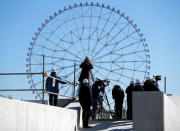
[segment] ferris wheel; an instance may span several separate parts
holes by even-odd
[[[109,100],[112,100],[111,92],[114,85],[120,85],[125,90],[130,81],[138,78],[143,81],[146,76],[149,75],[150,63],[150,58],[148,46],[145,41],[141,32],[130,18],[120,11],[103,4],[95,3],[81,3],[70,6],[56,12],[44,21],[38,29],[31,41],[28,53],[27,64],[27,72],[42,72],[42,56],[45,55],[45,72],[50,73],[52,68],[56,68],[58,76],[63,80],[74,82],[74,63],[76,63],[76,73],[75,78],[77,82],[82,69],[79,66],[86,56],[90,56],[94,68],[92,71],[92,76],[110,80],[109,86],[105,88],[105,91]],[[30,88],[37,89],[41,88],[42,84],[42,76],[28,75],[30,85]],[[60,88],[60,94],[68,96],[72,96],[73,86],[68,85],[62,85]],[[41,92],[37,91],[33,92],[37,98],[41,98]],[[76,91],[79,89],[76,86]]]

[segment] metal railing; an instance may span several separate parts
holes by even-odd
[[[43,54],[43,62],[42,67],[43,71],[42,72],[32,73],[0,73],[0,76],[9,76],[16,75],[14,76],[21,75],[42,75],[42,89],[0,89],[0,92],[6,92],[11,91],[9,92],[16,91],[14,92],[18,91],[16,92],[27,91],[42,91],[42,101],[44,104],[44,93],[57,95],[59,96],[71,98],[75,98],[75,87],[78,85],[75,80],[76,80],[75,76],[77,75],[75,75],[76,69],[76,63],[74,63],[74,81],[73,83],[68,81],[61,80],[57,78],[52,76],[48,76],[48,75],[45,71],[45,57]],[[47,91],[45,88],[45,77],[50,77],[54,79],[56,79],[60,81],[64,82],[68,84],[73,85],[73,95],[72,97],[59,94],[60,93],[55,93]],[[5,97],[7,96],[0,95],[0,96],[8,98],[13,98],[11,97]]]

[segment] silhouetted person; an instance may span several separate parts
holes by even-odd
[[[81,73],[79,79],[78,78],[79,84],[79,89],[80,89],[82,85],[82,81],[85,79],[88,79],[89,84],[90,82],[90,72],[92,68],[93,70],[93,65],[91,64],[91,60],[90,56],[87,56],[84,60],[80,65],[81,70],[82,68]]]
[[[79,101],[82,108],[83,114],[82,112],[83,127],[85,128],[89,128],[88,124],[90,115],[90,109],[92,105],[92,96],[91,87],[90,87],[87,79],[85,79],[84,78],[83,83],[79,91]]]
[[[141,81],[138,79],[136,79],[136,81],[135,85],[133,89],[133,91],[143,91],[143,86],[141,85]]]
[[[126,88],[127,100],[127,118],[128,120],[132,120],[132,93],[134,86],[134,82],[133,79],[130,83],[130,85]]]
[[[144,91],[160,91],[160,90],[158,86],[157,81],[154,79],[150,79],[150,77],[147,77],[145,82],[144,83]]]
[[[58,79],[54,79],[50,77],[47,78],[46,81],[46,87],[47,91],[54,93],[59,93],[58,83],[65,84],[67,83],[62,81],[61,82],[61,78],[56,76],[56,71],[57,70],[53,69],[52,68],[51,75],[49,75],[55,78],[59,78]],[[56,106],[57,104],[58,95],[53,94],[49,94],[49,104],[52,105]]]
[[[147,76],[146,79],[145,83],[144,81],[144,86],[143,87],[144,91],[150,91],[150,86],[151,80],[149,76]]]
[[[115,85],[112,91],[112,96],[115,101],[115,105],[116,115],[117,120],[121,120],[122,118],[122,111],[123,105],[124,95],[124,91],[119,85]]]
[[[94,84],[92,86],[92,91],[93,105],[93,114],[92,119],[95,120],[96,120],[96,113],[98,106],[97,108],[98,102],[98,100],[100,91],[103,91],[104,88],[102,84],[101,83],[100,78],[96,78],[96,80]]]

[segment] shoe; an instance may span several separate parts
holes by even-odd
[[[86,125],[88,126],[82,126],[85,128],[91,128],[93,127]]]

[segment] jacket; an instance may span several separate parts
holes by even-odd
[[[66,82],[61,81],[61,79],[62,78],[58,77],[56,75],[52,77],[54,77],[60,79],[60,80],[54,79],[55,81],[54,82],[54,86],[53,84],[53,78],[49,77],[46,79],[46,84],[45,85],[46,89],[50,92],[56,93],[60,93],[59,92],[58,84],[60,83],[63,84],[66,84]]]
[[[78,81],[83,81],[84,78],[85,80],[85,78],[89,80],[90,74],[90,70],[93,69],[93,65],[90,63],[86,62],[82,62],[80,66],[81,69],[82,67],[82,70],[79,78]]]
[[[81,106],[88,107],[90,107],[92,104],[92,96],[91,87],[87,84],[83,84],[80,89],[79,92],[79,99]]]

